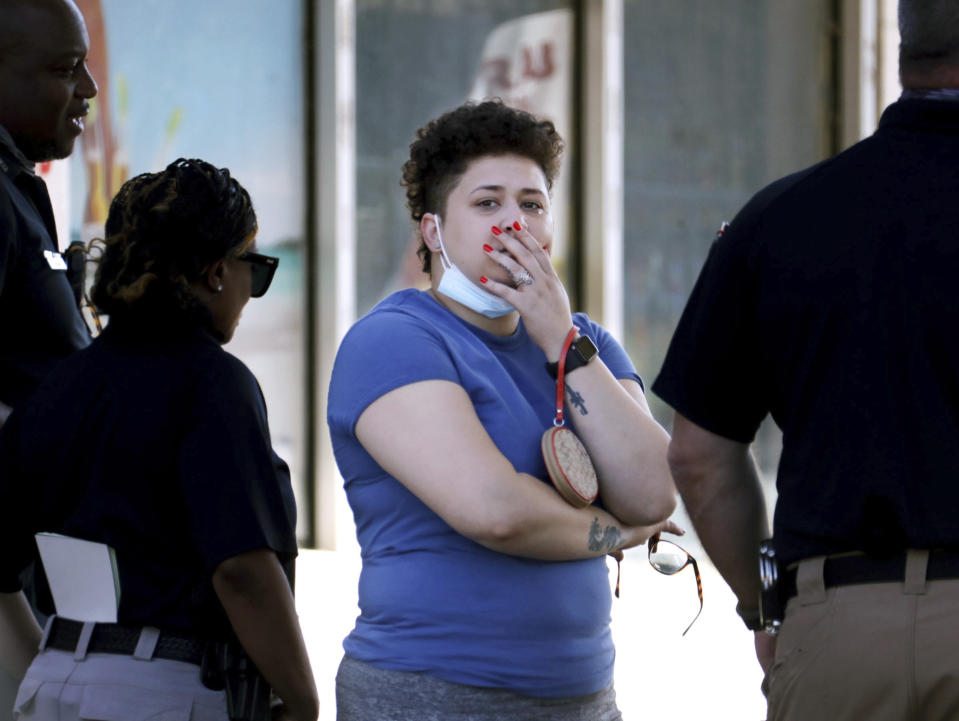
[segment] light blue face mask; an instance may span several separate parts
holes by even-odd
[[[453,264],[447,255],[443,242],[440,227],[440,218],[436,214],[435,221],[444,272],[437,288],[438,292],[484,316],[493,319],[501,317],[514,311],[514,307],[506,301],[474,283],[467,278],[458,267]]]

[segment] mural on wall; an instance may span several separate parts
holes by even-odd
[[[145,0],[75,0],[87,23],[90,40],[88,66],[100,88],[72,157],[41,169],[51,188],[61,246],[102,237],[110,202],[122,183],[139,173],[160,171],[178,157],[201,158],[230,171],[252,195],[259,226],[257,247],[282,259],[269,294],[246,305],[241,324],[227,350],[241,358],[257,376],[267,398],[275,447],[291,466],[296,493],[302,493],[303,423],[304,409],[301,384],[289,381],[303,376],[303,260],[305,209],[303,154],[303,62],[301,5],[297,2],[268,3],[261,0]]]
[[[87,193],[82,205],[82,222],[80,238],[84,243],[102,235],[110,200],[129,175],[126,150],[120,147],[114,128],[110,99],[113,92],[111,81],[106,29],[100,0],[77,0],[77,4],[86,21],[90,40],[90,51],[87,62],[91,73],[98,83],[98,96],[92,99],[84,133],[81,137],[79,149],[86,178]]]

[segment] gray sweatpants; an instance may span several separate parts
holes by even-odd
[[[422,673],[387,670],[344,656],[336,676],[337,721],[622,721],[612,686],[594,694],[556,699],[521,696],[502,689],[484,688],[448,682]]]

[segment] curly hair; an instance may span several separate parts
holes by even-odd
[[[106,234],[92,292],[92,300],[98,311],[113,316],[147,309],[182,312],[206,318],[205,309],[189,288],[212,263],[243,251],[252,241],[257,229],[256,217],[249,194],[230,174],[228,169],[219,169],[202,160],[179,158],[161,172],[140,174],[126,182],[112,201],[105,227]]]
[[[558,172],[564,143],[551,120],[539,120],[529,113],[507,106],[498,98],[479,103],[468,102],[434,119],[416,132],[416,139],[410,146],[410,157],[403,166],[402,184],[406,189],[407,203],[413,223],[417,226],[425,213],[445,214],[448,197],[472,161],[482,156],[512,154],[532,159],[543,170],[549,191]],[[421,258],[424,272],[431,272],[431,256],[421,236],[417,253]]]

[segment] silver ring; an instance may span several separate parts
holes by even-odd
[[[531,275],[528,271],[524,269],[523,271],[516,276],[516,287],[525,286],[529,286],[533,284],[533,279]]]

